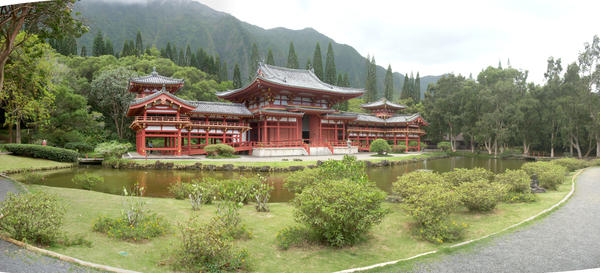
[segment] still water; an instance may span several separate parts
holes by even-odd
[[[104,177],[104,182],[95,186],[92,190],[114,194],[121,194],[124,187],[130,188],[137,182],[146,189],[145,196],[156,197],[171,197],[167,187],[173,183],[188,182],[206,177],[221,179],[237,178],[241,175],[254,175],[253,173],[243,172],[198,171],[162,170],[112,169],[95,166],[82,166],[76,168],[44,172],[45,178],[41,184],[56,187],[79,188],[70,180],[77,174],[87,172]],[[401,165],[368,169],[368,175],[371,180],[375,181],[378,187],[387,192],[391,192],[392,184],[397,177],[405,173],[419,169],[429,169],[440,173],[449,171],[455,168],[470,168],[479,167],[488,169],[494,172],[501,172],[507,169],[517,169],[525,162],[521,160],[469,158],[463,157],[454,157],[441,159],[428,160]],[[294,197],[283,187],[283,183],[288,173],[263,173],[274,186],[270,202],[285,202]]]

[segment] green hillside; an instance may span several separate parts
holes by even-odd
[[[287,61],[289,42],[293,42],[298,56],[300,66],[304,67],[308,58],[312,59],[313,52],[316,42],[321,43],[323,57],[329,41],[333,45],[338,73],[347,72],[351,81],[351,86],[364,87],[365,75],[365,59],[351,46],[337,43],[330,38],[311,28],[296,30],[281,28],[265,29],[243,22],[228,14],[214,10],[203,4],[189,0],[151,0],[135,3],[120,3],[91,0],[82,0],[74,7],[85,19],[91,30],[78,40],[78,47],[85,45],[88,49],[92,49],[92,41],[99,29],[112,40],[116,52],[122,49],[124,40],[134,39],[137,31],[141,31],[145,46],[153,44],[159,48],[165,47],[167,43],[176,44],[178,50],[189,44],[194,52],[199,46],[210,54],[219,54],[221,60],[227,62],[230,78],[235,63],[240,63],[243,80],[247,78],[251,44],[256,42],[262,59],[266,59],[267,49],[272,49],[276,64],[284,66]],[[385,68],[377,66],[378,89],[382,93]],[[426,76],[421,78],[422,93],[430,83],[437,81],[438,76]],[[404,78],[404,74],[394,73],[394,83],[397,90],[401,88]],[[376,60],[384,64],[386,60]],[[395,91],[397,97],[400,91]]]

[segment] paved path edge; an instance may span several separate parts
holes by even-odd
[[[69,256],[65,255],[52,251],[40,248],[14,239],[4,235],[0,233],[0,239],[31,251],[47,256],[51,257],[67,262],[87,267],[101,270],[105,271],[121,273],[140,273],[140,272],[123,269],[106,265],[98,264],[85,261]],[[16,184],[27,191],[27,189],[14,180],[9,177],[5,176],[0,177],[7,179],[11,183]]]
[[[585,168],[576,172],[573,176],[571,182],[571,189],[569,193],[558,202],[552,206],[532,216],[512,225],[505,228],[499,231],[489,234],[485,235],[481,237],[469,240],[452,245],[444,248],[454,248],[463,246],[486,239],[499,234],[518,227],[552,211],[559,207],[571,198],[574,193],[575,189],[575,182],[577,177],[584,171],[589,168]],[[417,258],[437,253],[442,249],[440,248],[427,252],[421,253],[410,257],[386,262],[375,264],[369,266],[353,268],[339,271],[334,273],[347,273],[367,270],[385,266],[395,264],[401,262],[413,260]]]

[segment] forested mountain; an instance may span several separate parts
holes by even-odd
[[[207,6],[191,0],[147,0],[147,2],[135,3],[106,2],[99,0],[82,0],[76,4],[75,9],[80,12],[91,30],[76,41],[80,49],[82,45],[91,50],[94,37],[100,29],[113,43],[115,50],[120,51],[125,40],[134,40],[139,29],[143,38],[144,46],[155,45],[159,48],[164,48],[168,42],[176,45],[177,49],[184,49],[189,43],[194,53],[197,48],[202,48],[211,55],[218,54],[223,62],[227,63],[229,78],[231,79],[235,62],[239,63],[243,80],[248,78],[252,42],[257,44],[261,59],[266,60],[268,48],[272,50],[276,65],[285,66],[287,62],[289,43],[293,41],[300,66],[304,68],[308,59],[312,60],[315,45],[318,41],[324,50],[331,41],[335,55],[336,65],[339,73],[348,73],[351,85],[357,87],[364,87],[366,75],[366,58],[362,56],[351,46],[337,43],[330,38],[311,28],[296,30],[281,28],[265,29],[243,22],[228,14],[214,10]],[[383,92],[385,69],[377,65],[377,89],[381,97]],[[395,97],[399,97],[399,93],[404,81],[404,75],[397,72],[393,76],[394,81]],[[429,84],[438,80],[440,76],[423,76],[421,80],[421,95]],[[407,73],[412,68],[393,68]],[[376,60],[381,64],[386,64],[386,60]]]

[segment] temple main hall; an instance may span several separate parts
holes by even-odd
[[[406,107],[383,99],[362,105],[365,113],[342,112],[334,109],[334,105],[363,95],[364,89],[341,87],[322,82],[311,70],[285,68],[259,63],[255,78],[242,88],[216,93],[217,97],[227,102],[189,101],[175,95],[184,86],[184,81],[159,75],[155,70],[148,76],[130,79],[127,91],[137,94],[126,115],[134,118],[130,128],[136,132],[136,148],[139,155],[156,154],[181,156],[205,154],[204,145],[223,143],[232,146],[238,153],[246,153],[256,156],[282,156],[352,154],[369,150],[370,143],[377,138],[388,140],[392,145],[403,144],[410,150],[421,150],[421,137],[426,134],[422,127],[428,124],[418,113],[407,115],[397,113]]]

